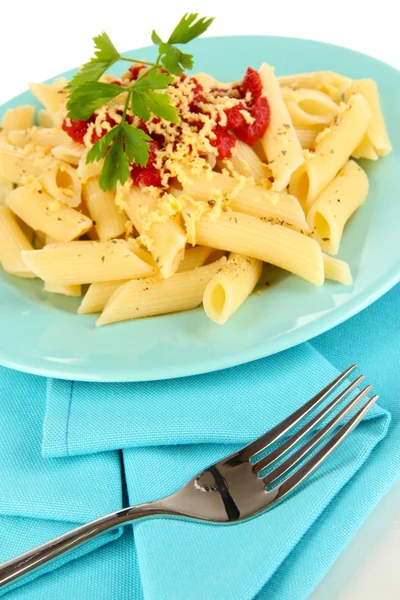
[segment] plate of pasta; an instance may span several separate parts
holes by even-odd
[[[300,39],[253,36],[196,39],[212,22],[186,14],[165,43],[153,31],[153,46],[120,55],[106,33],[95,38],[96,55],[88,64],[45,83],[30,84],[30,89],[1,107],[0,163],[0,364],[51,377],[100,381],[138,381],[186,376],[225,368],[273,354],[314,337],[362,310],[400,280],[400,250],[398,239],[400,174],[398,169],[400,72],[374,59],[343,48]],[[190,74],[194,54],[197,68]],[[187,42],[191,55],[181,51]]]

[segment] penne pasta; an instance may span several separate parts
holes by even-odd
[[[314,72],[283,76],[278,77],[279,84],[283,87],[289,87],[293,89],[302,88],[309,88],[319,90],[328,94],[335,102],[339,102],[342,98],[343,95],[350,86],[353,81],[349,78],[340,74],[329,71],[321,71],[319,72]]]
[[[28,85],[33,94],[45,108],[53,120],[57,122],[57,113],[65,103],[67,96],[67,81],[62,78],[58,78],[52,84],[36,83],[32,83]]]
[[[46,292],[53,293],[70,296],[74,297],[78,297],[82,295],[81,285],[62,285],[57,282],[46,281],[44,284],[44,289]]]
[[[20,185],[24,185],[29,178],[33,179],[36,178],[38,183],[42,184],[45,189],[55,200],[74,207],[79,206],[81,199],[81,184],[75,169],[68,164],[46,155],[26,154],[22,149],[11,146],[2,146],[0,149],[0,175],[11,182]]]
[[[326,279],[336,281],[342,284],[347,286],[352,285],[353,281],[349,265],[347,262],[338,259],[323,253],[323,258],[325,277]]]
[[[264,91],[269,103],[271,112],[269,125],[261,141],[268,163],[270,169],[274,178],[273,189],[279,191],[285,189],[289,183],[291,176],[304,161],[303,152],[292,123],[289,113],[282,96],[278,81],[275,76],[273,68],[264,63],[260,68],[259,73]]]
[[[203,246],[198,246],[194,247],[190,247],[185,249],[185,255],[183,259],[180,264],[177,272],[180,272],[193,269],[213,262],[220,259],[223,255],[223,251]]]
[[[0,206],[4,205],[6,199],[13,189],[13,187],[12,183],[8,181],[1,177],[0,178]]]
[[[205,287],[210,280],[224,264],[226,259],[223,258],[209,265],[200,267],[193,270],[177,273],[167,279],[157,277],[150,279],[129,281],[120,287],[114,292],[103,311],[96,324],[103,325],[114,322],[192,309],[201,304]]]
[[[74,209],[68,206],[62,205],[54,210],[52,208],[53,199],[48,195],[39,191],[34,191],[22,186],[12,191],[6,198],[6,204],[13,212],[33,229],[43,232],[60,242],[66,242],[79,237],[88,231],[92,225],[92,221],[86,216]]]
[[[125,220],[115,204],[115,192],[104,192],[99,185],[98,178],[90,178],[83,186],[83,197],[90,216],[94,223],[99,241],[106,241],[110,239],[118,237],[125,232],[125,228],[124,224]]]
[[[178,222],[171,217],[165,217],[161,222],[152,222],[147,231],[145,225],[146,217],[156,208],[154,200],[150,195],[133,188],[127,200],[126,212],[137,230],[141,235],[145,234],[145,239],[148,243],[148,249],[151,253],[160,271],[161,276],[165,278],[171,277],[177,270],[184,255],[184,249],[186,245],[187,238],[184,231]]]
[[[32,271],[24,262],[21,256],[21,252],[27,250],[32,250],[32,246],[19,226],[12,212],[6,207],[2,206],[0,209],[0,263],[7,272],[19,277],[30,278],[34,278],[35,274]]]
[[[280,224],[289,226],[298,231],[308,232],[308,227],[303,210],[295,197],[285,192],[275,192],[258,187],[253,184],[242,181],[224,174],[214,173],[208,178],[200,177],[188,179],[183,189],[183,193],[194,199],[207,201],[212,198],[215,192],[218,196],[222,191],[226,196],[230,207],[235,211],[266,219],[277,220]]]
[[[290,193],[294,194],[300,201],[307,211],[320,193],[332,180],[350,157],[365,135],[370,117],[370,113],[367,103],[361,94],[356,94],[351,97],[348,105],[335,124],[321,134],[316,139],[315,151],[310,156],[305,163],[292,178],[289,188]]]
[[[196,240],[198,244],[233,252],[261,260],[280,267],[297,275],[316,285],[322,285],[324,278],[322,255],[319,245],[315,240],[285,227],[261,220],[255,217],[235,212],[223,213],[218,219],[212,220],[207,217],[201,218],[196,224]]]
[[[238,309],[252,292],[258,281],[261,275],[262,269],[262,262],[259,260],[233,253],[225,264],[206,286],[203,297],[203,304],[205,312],[210,319],[221,325],[225,323]]]
[[[316,130],[310,129],[302,129],[296,128],[296,134],[303,149],[309,149],[314,148],[315,144],[316,137],[318,133]]]
[[[94,283],[90,285],[78,309],[78,314],[89,314],[101,312],[114,292],[127,281],[125,279],[120,281],[109,281]]]
[[[8,139],[12,145],[22,148],[29,144],[38,145],[46,148],[56,146],[62,144],[66,144],[70,143],[70,138],[65,132],[56,128],[50,128],[32,127],[21,130],[13,130],[8,133]]]
[[[281,88],[284,100],[295,128],[312,128],[319,131],[328,126],[334,117],[339,114],[339,106],[326,93],[313,89],[300,89],[294,90],[290,88]]]
[[[317,240],[323,251],[334,255],[338,253],[344,227],[348,220],[354,212],[366,199],[368,192],[368,179],[365,173],[355,161],[350,160],[331,183],[323,190],[312,205],[307,217],[312,236]]]
[[[64,144],[56,145],[52,148],[51,152],[53,156],[57,159],[65,162],[76,167],[78,166],[81,158],[84,151],[84,147],[78,143],[68,141],[70,142]]]
[[[265,163],[264,164],[257,154],[250,146],[238,139],[234,148],[232,158],[228,161],[221,161],[223,167],[230,169],[232,165],[234,173],[252,178],[256,184],[259,184],[268,182],[268,178],[272,178],[272,172]]]
[[[34,114],[35,110],[32,105],[25,105],[14,108],[7,110],[4,115],[1,123],[2,133],[7,134],[11,131],[17,129],[27,129],[33,126]]]
[[[86,163],[87,153],[88,155],[88,149],[84,149],[79,161],[77,168],[77,173],[79,177],[83,184],[90,178],[99,176],[101,172],[104,162],[104,160],[97,161],[89,163]]]
[[[387,132],[380,104],[378,90],[376,82],[371,79],[361,79],[363,80],[354,81],[351,87],[346,91],[345,98],[348,102],[352,95],[360,93],[365,99],[371,112],[371,118],[368,124],[366,135],[364,140],[364,144],[368,142],[375,152],[375,156],[383,156],[391,152],[392,148]],[[360,145],[353,154],[357,158],[372,158],[365,154],[365,149]]]
[[[97,282],[147,277],[154,274],[154,270],[150,265],[139,258],[130,248],[128,243],[123,240],[113,240],[106,242],[79,241],[66,243],[51,244],[40,250],[33,250],[29,252],[23,252],[23,260],[43,281],[56,281],[62,285],[70,285],[85,284]]]
[[[55,126],[54,120],[46,109],[40,109],[37,114],[37,117],[38,125],[43,128],[51,128]]]

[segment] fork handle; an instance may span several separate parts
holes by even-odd
[[[171,514],[171,510],[164,509],[161,502],[156,501],[127,508],[111,513],[89,523],[81,526],[6,562],[0,564],[0,588],[5,586],[65,554],[88,541],[101,534],[139,519],[160,515]]]

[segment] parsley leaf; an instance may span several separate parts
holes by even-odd
[[[73,77],[69,84],[69,87],[73,88],[90,81],[97,81],[102,74],[117,61],[120,59],[120,55],[107,34],[104,32],[93,38],[96,47],[95,56],[91,58],[89,62],[83,65],[82,69]]]
[[[150,118],[150,112],[148,108],[146,94],[136,92],[134,88],[131,93],[131,109],[134,114],[138,116],[142,119],[146,121]]]
[[[182,52],[177,48],[167,43],[162,43],[159,47],[159,51],[162,55],[161,62],[168,71],[173,74],[182,76],[184,69],[192,69],[193,65],[193,56],[190,54],[186,54]]]
[[[130,174],[130,171],[123,145],[123,128],[118,128],[117,134],[105,157],[104,164],[99,179],[100,188],[106,191],[115,189],[118,180],[123,185],[127,180]]]
[[[213,21],[214,17],[207,19],[203,17],[197,20],[198,16],[198,13],[192,13],[190,14],[186,13],[176,27],[168,39],[168,43],[173,44],[185,44],[199,36],[206,31]]]
[[[109,146],[116,136],[119,128],[115,127],[109,131],[95,143],[89,151],[87,155],[86,162],[89,163],[93,162],[98,161],[103,158]]]
[[[173,81],[173,77],[165,73],[156,72],[155,70],[150,70],[142,76],[137,79],[133,87],[134,90],[163,89],[165,89]]]
[[[162,118],[175,124],[178,124],[180,120],[178,111],[176,107],[172,105],[169,97],[165,94],[152,92],[147,92],[147,102],[148,106],[154,115]]]
[[[142,130],[131,126],[126,122],[124,122],[122,127],[124,136],[124,143],[125,153],[129,161],[144,166],[147,164],[149,155],[149,146],[147,142],[152,140],[152,138]]]
[[[152,42],[156,45],[158,45],[163,42],[162,41],[161,39],[155,31],[156,30],[152,30],[151,38]]]
[[[131,94],[131,111],[142,119],[147,120],[150,118],[150,111],[156,116],[163,118],[175,124],[179,123],[179,114],[177,108],[171,104],[171,98],[165,94],[153,92],[152,90],[137,91],[133,87]]]
[[[68,118],[84,120],[88,119],[93,113],[98,108],[124,91],[120,86],[114,84],[110,84],[94,81],[92,82],[86,82],[74,88],[70,92],[67,106],[68,112]]]
[[[137,92],[133,89],[131,93],[131,110],[135,116],[136,115],[145,121],[148,121],[150,118],[150,112],[147,105],[147,101],[146,94],[142,94],[141,92]]]

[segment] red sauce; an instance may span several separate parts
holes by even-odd
[[[130,80],[133,81],[137,80],[138,77],[141,70],[145,68],[145,65],[132,65],[128,70],[130,73]]]
[[[261,80],[257,71],[248,66],[242,82],[226,89],[215,88],[210,91],[216,96],[229,96],[233,98],[241,99],[240,103],[225,110],[226,118],[226,123],[223,127],[219,124],[212,130],[216,138],[209,141],[217,150],[218,159],[225,159],[230,158],[237,139],[251,146],[264,135],[270,121],[270,108],[267,99],[262,96],[263,89]],[[152,140],[149,144],[150,148],[148,163],[143,167],[135,164],[131,165],[131,176],[135,186],[152,186],[161,187],[161,174],[155,166],[156,156],[156,150],[162,147],[166,143],[163,134],[152,134]],[[92,115],[87,121],[70,119],[67,126],[67,120],[63,120],[62,129],[76,142],[82,143],[90,123],[94,122],[96,115]],[[202,113],[204,108],[200,105],[206,102],[202,85],[193,77],[181,76],[181,81],[189,80],[194,83],[193,92],[193,99],[190,105],[190,111],[193,115]],[[136,65],[129,68],[131,81],[137,79],[144,65]],[[200,131],[205,124],[200,120],[190,119],[190,126]],[[103,128],[99,136],[95,131],[92,136],[92,144],[99,140],[108,131]],[[251,124],[247,122],[241,111],[247,110],[254,120]],[[149,131],[145,121],[141,120],[138,127],[149,135]],[[113,127],[117,122],[106,114],[106,121]],[[133,124],[133,117],[126,114],[126,119],[129,124]],[[153,117],[151,122],[156,123],[160,122],[159,117]],[[118,79],[111,83],[122,85]],[[250,98],[245,99],[250,91]]]
[[[264,97],[259,97],[255,102],[250,111],[251,116],[256,120],[251,124],[246,123],[234,131],[236,136],[242,141],[251,146],[259,139],[263,136],[270,122],[270,108],[267,99]]]
[[[88,128],[89,123],[94,121],[93,116],[87,120],[83,120],[69,119],[69,124],[67,124],[67,119],[64,119],[62,125],[62,129],[71,137],[73,141],[83,144],[83,140]]]
[[[157,141],[151,141],[149,144],[149,159],[145,167],[135,164],[131,166],[131,175],[133,182],[137,187],[146,186],[150,186],[161,187],[161,175],[159,170],[154,165],[156,158],[156,151],[160,146]]]
[[[226,127],[222,127],[218,125],[213,129],[213,133],[216,135],[216,139],[210,140],[210,144],[218,150],[218,158],[223,159],[231,157],[232,153],[232,150],[236,143],[236,138]]]
[[[242,97],[244,98],[247,92],[250,91],[252,96],[252,101],[253,103],[261,96],[262,92],[262,83],[260,78],[259,73],[250,67],[248,67],[242,83],[239,89]]]

